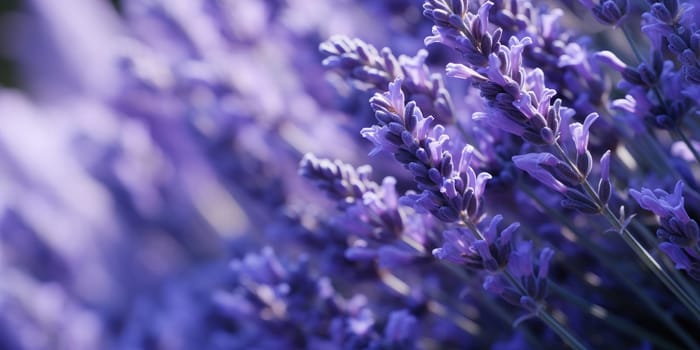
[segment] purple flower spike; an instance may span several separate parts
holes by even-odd
[[[660,189],[652,190],[643,187],[640,191],[632,189],[628,193],[639,203],[642,208],[653,212],[662,219],[673,216],[679,218],[683,223],[687,223],[690,219],[684,208],[684,199],[682,195],[684,185],[682,181],[678,181],[675,186],[674,190],[672,194]]]
[[[700,239],[700,228],[695,220],[690,218],[684,208],[683,187],[683,182],[678,181],[672,194],[660,189],[650,190],[642,187],[641,191],[629,190],[630,194],[643,208],[651,211],[660,218],[660,225],[657,231],[657,237],[661,240],[660,249],[666,253],[676,264],[676,268],[686,270],[693,279],[700,280],[700,255],[698,243]]]
[[[617,26],[626,15],[629,7],[628,0],[601,0],[599,4],[592,7],[591,10],[595,18],[600,22],[608,25]]]
[[[461,230],[454,229],[443,232],[443,236],[444,242],[443,247],[434,249],[432,253],[437,259],[449,261],[456,264],[466,264],[468,260],[466,258],[471,252],[470,247],[474,240],[471,233],[464,235]]]
[[[478,270],[484,270],[495,273],[509,265],[509,260],[512,255],[512,237],[515,231],[520,227],[520,223],[513,223],[500,232],[497,227],[503,219],[501,215],[496,215],[490,222],[488,227],[484,232],[484,240],[476,240],[474,233],[467,229],[458,229],[448,230],[443,233],[444,242],[443,247],[434,250],[433,254],[437,259],[446,260]]]

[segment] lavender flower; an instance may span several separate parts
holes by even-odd
[[[502,230],[498,230],[498,224],[504,219],[500,215],[493,218],[484,232],[484,239],[475,239],[475,233],[465,229],[457,229],[445,231],[443,235],[445,243],[442,248],[435,249],[433,253],[438,259],[445,260],[474,269],[487,271],[493,273],[505,268],[508,264],[512,250],[512,237],[514,233],[519,227],[519,223],[514,223]]]
[[[537,262],[533,261],[533,251],[531,242],[521,242],[515,249],[511,258],[510,270],[513,274],[522,284],[524,289],[520,290],[506,285],[500,276],[488,276],[484,283],[484,288],[489,291],[496,294],[513,305],[521,307],[527,311],[527,314],[515,321],[516,324],[530,317],[536,316],[541,310],[542,304],[548,293],[548,286],[549,264],[554,254],[552,250],[548,248],[544,248],[540,253]]]
[[[548,89],[545,85],[543,72],[538,69],[527,71],[522,67],[522,52],[525,46],[533,42],[528,38],[520,40],[512,36],[508,46],[500,46],[499,52],[490,54],[488,66],[483,68],[469,67],[458,64],[448,64],[446,69],[449,76],[465,79],[472,79],[481,91],[483,97],[488,101],[489,111],[485,113],[478,113],[474,115],[475,119],[483,119],[490,125],[521,137],[525,140],[537,144],[546,145],[553,144],[559,136],[559,127],[561,123],[562,113],[569,113],[566,108],[561,108],[561,101],[557,100],[550,106],[550,101],[556,94],[555,90]]]
[[[371,154],[382,151],[390,153],[411,172],[421,193],[407,197],[408,201],[414,203],[417,208],[430,212],[441,220],[449,222],[459,220],[462,216],[476,221],[480,215],[481,203],[485,181],[492,177],[487,173],[478,174],[471,168],[470,163],[474,150],[472,146],[465,146],[462,150],[459,162],[455,167],[452,155],[447,146],[450,139],[441,125],[437,125],[431,128],[434,119],[430,116],[426,118],[412,100],[404,105],[404,96],[400,89],[402,81],[398,80],[390,84],[390,90],[383,94],[376,94],[370,101],[379,124],[362,130],[363,136],[371,140],[376,145]]]
[[[323,61],[323,65],[327,68],[336,71],[362,88],[367,85],[372,90],[381,92],[387,90],[390,83],[399,78],[403,79],[402,89],[406,94],[409,100],[414,100],[424,112],[435,117],[437,122],[441,124],[450,124],[454,122],[454,113],[450,95],[444,84],[442,76],[438,74],[430,74],[429,69],[425,62],[428,55],[427,51],[421,50],[413,57],[402,55],[396,58],[388,47],[378,52],[376,48],[356,38],[352,39],[342,36],[331,38],[319,46],[321,53],[327,56]]]
[[[659,247],[676,263],[676,268],[688,271],[689,275],[695,279],[700,281],[700,255],[698,243],[700,236],[700,230],[696,221],[690,218],[684,207],[683,182],[678,181],[672,194],[660,189],[652,190],[643,187],[640,192],[631,188],[630,194],[643,208],[651,211],[660,218],[661,224],[657,231],[657,236],[662,242]]]
[[[369,231],[366,236],[379,240],[391,240],[401,235],[404,227],[398,208],[398,199],[395,188],[396,180],[390,176],[384,179],[381,186],[370,180],[371,167],[365,166],[355,169],[351,166],[338,161],[332,162],[326,159],[320,160],[308,153],[302,160],[300,166],[300,173],[315,182],[317,186],[338,201],[339,208],[349,214],[349,219],[359,221]]]

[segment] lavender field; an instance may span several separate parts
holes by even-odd
[[[2,0],[0,8],[0,350],[394,349],[700,349],[700,52],[700,1],[688,0]]]

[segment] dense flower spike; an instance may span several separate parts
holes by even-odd
[[[640,192],[631,188],[630,194],[639,204],[643,208],[653,212],[660,218],[660,226],[657,231],[657,236],[662,242],[660,248],[676,263],[676,268],[686,270],[690,276],[700,281],[700,230],[696,221],[690,218],[684,206],[683,183],[678,181],[672,194],[660,189],[651,190],[643,187]]]
[[[476,235],[468,229],[456,229],[445,231],[443,235],[445,243],[443,247],[435,249],[433,253],[438,259],[445,260],[474,269],[487,271],[493,273],[505,268],[508,264],[512,250],[512,236],[519,227],[519,223],[514,223],[502,230],[498,230],[498,224],[504,219],[500,215],[493,218],[484,232],[484,239],[476,239]]]
[[[521,307],[529,313],[514,322],[517,323],[525,319],[536,316],[541,310],[544,301],[548,294],[548,285],[549,265],[554,253],[550,248],[544,248],[540,253],[537,262],[533,261],[533,250],[531,242],[522,242],[517,245],[512,255],[509,269],[518,280],[522,283],[523,289],[519,290],[511,286],[507,286],[501,276],[488,276],[484,283],[484,289],[498,295],[505,300],[513,305]]]
[[[389,48],[383,48],[380,52],[373,46],[359,39],[352,39],[345,36],[335,36],[319,45],[319,51],[327,57],[323,61],[323,65],[327,68],[339,71],[348,78],[359,83],[363,83],[368,85],[377,90],[385,90],[389,83],[401,75],[401,70],[397,59]]]
[[[423,5],[423,14],[436,24],[432,29],[433,35],[425,38],[426,45],[434,43],[441,43],[461,53],[466,61],[475,66],[484,66],[488,64],[490,55],[499,51],[502,30],[498,29],[492,33],[489,32],[489,20],[488,13],[494,3],[488,1],[483,3],[476,14],[469,12],[468,3],[463,0],[450,1],[446,0],[428,0]]]
[[[697,15],[692,6],[683,6],[676,0],[670,1],[650,1],[650,10],[643,14],[643,30],[653,44],[649,62],[642,62],[636,67],[626,65],[609,51],[598,54],[600,59],[622,74],[624,80],[620,86],[628,92],[628,97],[613,102],[614,106],[642,118],[650,124],[659,128],[675,130],[681,126],[684,118],[697,108],[698,86],[700,78],[694,79],[694,75],[700,77],[699,45],[694,37],[700,38],[698,26],[691,17]]]
[[[442,74],[430,74],[429,69],[425,62],[428,55],[427,51],[421,50],[413,57],[402,55],[397,59],[389,48],[384,48],[380,51],[359,39],[353,39],[343,36],[335,36],[320,45],[319,49],[321,53],[327,56],[323,61],[323,65],[327,68],[338,72],[346,78],[380,92],[388,90],[388,84],[399,78],[403,78],[402,90],[406,93],[409,100],[414,100],[424,112],[435,117],[438,123],[445,124],[450,124],[454,122],[454,113],[450,95],[444,84]]]
[[[326,159],[319,159],[310,153],[305,155],[300,164],[299,173],[312,181],[321,189],[334,199],[338,201],[340,206],[343,207],[350,205],[361,199],[367,192],[377,192],[378,185],[369,178],[372,171],[371,167],[367,165],[356,169],[349,165],[337,160],[333,161]]]
[[[404,227],[398,208],[398,200],[395,188],[396,180],[391,177],[385,178],[380,186],[370,179],[372,170],[370,166],[362,166],[356,169],[350,165],[337,160],[319,159],[311,154],[306,154],[300,164],[299,173],[312,181],[332,198],[338,202],[339,209],[348,213],[352,219],[364,223],[370,231],[369,236],[380,240],[398,237],[402,232]]]
[[[474,118],[483,120],[492,126],[521,137],[526,141],[539,145],[550,145],[557,141],[563,113],[567,114],[574,113],[561,105],[561,100],[555,100],[552,104],[551,100],[557,92],[546,87],[543,72],[538,69],[527,71],[522,65],[522,53],[524,48],[532,42],[528,37],[520,40],[512,36],[507,46],[502,45],[497,53],[490,54],[488,58],[488,67],[468,66],[450,63],[446,67],[448,76],[464,79],[471,79],[481,91],[489,106],[489,110],[483,113],[475,113]]]
[[[464,218],[477,221],[481,213],[481,199],[486,182],[491,176],[487,173],[476,173],[470,164],[474,151],[473,147],[468,145],[462,149],[460,158],[456,166],[448,146],[449,137],[441,125],[432,126],[433,116],[425,117],[413,101],[404,104],[404,97],[401,87],[402,81],[399,79],[389,85],[389,91],[382,94],[375,94],[370,103],[375,112],[375,116],[379,124],[363,129],[360,133],[376,145],[371,155],[382,151],[390,153],[411,172],[421,193],[409,196],[408,200],[418,208],[431,213],[443,221],[451,222]]]
[[[526,47],[523,53],[523,62],[526,67],[541,69],[544,73],[548,86],[557,91],[557,97],[563,99],[565,105],[570,106],[583,115],[592,112],[606,101],[606,78],[596,64],[587,47],[560,23],[565,14],[561,9],[544,7],[526,0],[495,0],[489,16],[490,21],[504,31],[501,40],[504,45],[511,36],[532,38],[532,43]]]

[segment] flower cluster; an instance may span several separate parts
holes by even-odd
[[[639,204],[643,208],[652,212],[660,218],[660,225],[657,231],[657,236],[663,242],[658,246],[674,261],[676,268],[686,270],[693,279],[700,280],[700,248],[698,244],[700,237],[700,230],[696,221],[690,218],[684,207],[683,189],[684,185],[679,180],[671,194],[661,189],[651,190],[643,187],[640,192],[631,188],[630,194]]]

